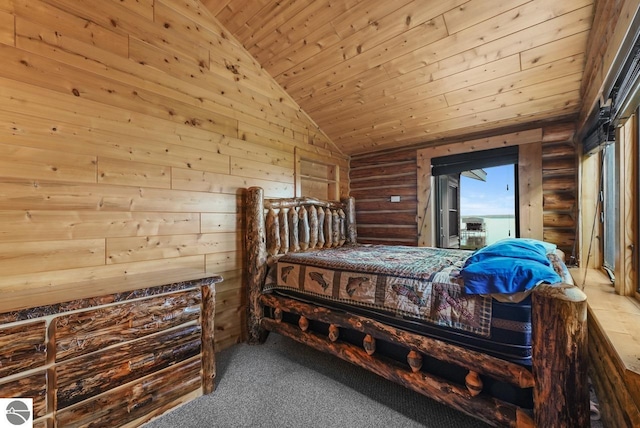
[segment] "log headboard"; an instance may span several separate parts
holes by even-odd
[[[347,198],[339,202],[323,201],[312,198],[264,199],[264,189],[257,187],[250,187],[245,196],[245,212],[246,224],[245,247],[247,277],[249,293],[248,312],[248,332],[250,338],[258,338],[264,335],[264,331],[259,327],[260,305],[258,301],[266,273],[268,264],[272,259],[288,252],[304,251],[309,249],[332,248],[357,242],[355,207],[355,198]]]
[[[263,189],[256,187],[248,188],[247,207],[246,205],[248,223],[254,222],[254,232],[258,232],[256,236],[262,236],[261,242],[254,242],[253,245],[265,245],[267,256],[272,257],[289,252],[295,252],[314,249],[338,247],[347,244],[355,244],[357,239],[354,198],[346,198],[341,201],[323,201],[313,198],[306,197],[283,199],[264,199]]]

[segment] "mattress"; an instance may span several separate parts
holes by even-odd
[[[499,301],[491,296],[465,295],[460,270],[472,251],[417,247],[370,245],[357,245],[287,254],[283,256],[270,268],[264,291],[293,298],[326,307],[366,316],[396,327],[446,341],[524,365],[531,365],[531,299],[528,295],[520,302]],[[549,260],[565,282],[571,281],[568,271],[559,257],[549,253]]]
[[[372,245],[355,245],[286,254],[276,262],[275,281],[267,281],[265,290],[278,289],[289,289],[311,297],[387,312],[397,317],[429,322],[441,326],[485,336],[489,334],[491,315],[490,298],[478,295],[465,295],[460,276],[460,270],[472,251],[419,247]]]

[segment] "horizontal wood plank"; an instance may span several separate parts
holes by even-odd
[[[0,243],[0,272],[6,276],[19,274],[44,272],[56,269],[70,269],[103,265],[105,258],[105,239],[86,239],[86,240],[23,242],[18,245],[14,243]]]
[[[98,183],[134,186],[169,189],[171,186],[171,170],[167,167],[150,164],[112,159],[100,157],[98,160]]]
[[[236,251],[241,249],[240,240],[236,233],[212,233],[185,235],[156,236],[121,238],[107,238],[106,255],[107,264],[126,263],[137,261],[193,256],[219,252]]]
[[[47,210],[54,210],[133,211],[177,212],[237,212],[237,199],[235,195],[226,195],[174,190],[170,191],[159,189],[136,188],[125,186],[97,185],[86,185],[78,183],[62,183],[13,179],[0,180],[0,190],[6,197],[0,201],[0,209]]]
[[[66,181],[70,181],[92,183],[96,183],[96,156],[77,155],[50,150],[43,150],[6,144],[0,144],[0,177],[4,177]],[[12,140],[0,138],[0,140],[9,142]]]
[[[77,211],[3,210],[0,214],[0,242],[78,239],[85,239],[111,237],[180,234],[196,233],[200,232],[200,216],[196,213],[119,212]]]

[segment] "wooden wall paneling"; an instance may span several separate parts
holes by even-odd
[[[217,76],[211,76],[202,65],[185,61],[177,54],[151,45],[134,38],[129,38],[129,58],[136,60],[129,61],[116,55],[111,55],[107,52],[101,52],[94,47],[71,39],[62,39],[56,36],[57,32],[39,24],[32,24],[25,19],[19,18],[18,32],[19,47],[56,59],[62,59],[70,65],[82,64],[83,67],[91,66],[95,73],[126,83],[136,82],[138,87],[146,88],[160,94],[175,97],[195,106],[202,106],[228,117],[237,118],[248,114],[260,118],[267,118],[276,123],[288,123],[252,105],[256,101],[268,102],[269,100],[255,100],[259,95],[233,83],[235,90],[229,90],[228,83],[224,85]],[[162,72],[167,72],[177,79],[171,79]],[[85,64],[87,58],[93,59],[94,63]],[[64,47],[63,53],[54,47]],[[285,112],[277,115],[286,116]],[[295,116],[295,112],[288,115]]]
[[[201,233],[230,232],[234,232],[242,229],[243,225],[241,216],[237,214],[223,213],[201,213]]]
[[[202,140],[185,137],[182,138],[182,143],[186,146],[204,150],[215,151],[220,154],[235,158],[248,159],[285,167],[292,167],[294,160],[294,153],[283,143],[278,144],[273,147],[263,145],[223,135],[210,135],[208,140]]]
[[[108,238],[106,245],[106,264],[125,263],[139,261],[208,254],[217,252],[240,251],[242,247],[236,232],[231,233],[213,233],[189,235],[176,235],[118,238]]]
[[[105,347],[141,338],[145,336],[173,328],[185,323],[197,321],[201,314],[201,301],[200,290],[196,289],[146,299],[144,303],[134,302],[57,316],[53,320],[55,331],[55,360],[58,362],[93,352]]]
[[[14,48],[0,45],[0,59],[8,66],[2,68],[1,76],[48,88],[56,88],[59,92],[72,94],[118,107],[181,123],[187,123],[195,127],[221,133],[232,133],[236,126],[236,120],[212,113],[176,100],[172,100],[166,97],[141,88],[137,88],[114,81],[108,81],[93,74],[86,73],[74,73],[74,69],[40,56],[25,53]]]
[[[36,321],[20,325],[8,327],[4,327],[0,329],[0,343],[3,353],[0,357],[0,377],[5,377],[17,373],[39,367],[44,366],[46,362],[46,328],[45,321]],[[9,394],[5,397],[12,397]]]
[[[195,169],[214,172],[229,173],[229,157],[212,151],[170,143],[153,141],[153,139],[128,135],[126,128],[119,128],[109,131],[57,121],[52,125],[51,120],[32,117],[21,117],[18,113],[5,112],[0,109],[0,131],[9,138],[12,144],[52,150],[54,149],[93,156],[100,155],[116,159]]]
[[[28,17],[36,23],[45,26],[51,25],[59,29],[63,37],[69,37],[108,51],[118,55],[126,57],[128,53],[128,44],[127,35],[114,30],[115,26],[110,23],[88,20],[43,1],[35,0],[14,0],[15,6],[15,15],[19,17]]]
[[[287,116],[293,116],[286,107],[276,112],[266,112],[256,106],[269,103],[271,99],[265,95],[246,88],[244,79],[242,85],[227,76],[234,74],[225,67],[219,74],[215,69],[211,72],[207,72],[202,67],[182,62],[180,58],[174,54],[131,37],[130,42],[131,58],[148,70],[149,78],[170,89],[176,87],[191,97],[190,102],[229,117],[237,119],[251,120],[252,118],[269,119],[270,125],[263,124],[264,127],[278,126],[294,126],[287,120]],[[168,78],[163,73],[167,73],[175,79]],[[163,72],[159,73],[153,69]],[[234,136],[235,134],[225,133]]]
[[[161,413],[172,407],[172,404],[182,396],[186,396],[183,400],[190,398],[187,393],[197,391],[200,385],[200,372],[201,366],[199,358],[194,358],[177,364],[102,395],[56,412],[56,423],[60,426],[69,426],[73,424],[103,426],[126,426],[125,424],[140,418],[135,425],[139,425],[154,416],[153,410],[162,409]],[[199,391],[196,395],[202,395]]]
[[[244,335],[245,324],[244,319],[246,312],[246,302],[245,291],[241,285],[244,284],[242,277],[242,272],[238,270],[230,271],[224,273],[225,280],[216,287],[216,307],[215,340],[216,346],[222,347],[224,343],[230,344],[237,343],[238,339]]]
[[[15,242],[0,243],[0,272],[4,275],[15,275],[23,273],[34,273],[45,272],[55,269],[69,269],[103,265],[105,258],[104,239],[88,239],[84,240],[24,242],[17,246]]]
[[[519,220],[520,224],[519,232],[521,237],[543,240],[543,230],[544,232],[542,211],[543,199],[542,166],[542,146],[540,142],[520,146],[518,154],[518,187],[520,206]]]
[[[41,181],[34,185],[33,181],[14,179],[7,179],[0,183],[0,188],[4,193],[4,199],[0,199],[0,210],[31,209],[40,210],[54,209],[73,210],[136,211],[177,212],[237,212],[237,198],[233,195],[219,195],[202,192],[194,192],[178,190],[168,191],[161,189],[146,189],[142,192],[137,188],[126,186],[100,185],[49,182]]]
[[[98,182],[108,184],[170,189],[171,185],[171,169],[167,167],[150,164],[112,159],[100,157],[98,160]]]
[[[124,35],[136,37],[152,45],[171,50],[182,56],[187,56],[196,64],[208,62],[208,49],[199,46],[183,34],[178,35],[151,21],[140,19],[140,15],[132,12],[114,2],[103,2],[98,6],[66,0],[45,0],[50,4],[68,12]]]
[[[287,183],[293,183],[294,179],[293,170],[290,168],[280,167],[270,164],[265,164],[260,162],[252,161],[245,159],[231,159],[231,174],[236,175],[266,180],[277,181]]]
[[[274,145],[278,146],[282,143],[299,145],[298,144],[306,143],[307,138],[303,133],[295,132],[291,129],[279,129],[277,130],[265,129],[252,122],[246,122],[242,121],[238,123],[238,138],[254,143],[269,145]]]
[[[0,44],[4,44],[12,46],[15,45],[15,19],[13,15],[4,11],[0,11]]]
[[[204,256],[186,256],[182,257],[129,263],[106,265],[92,267],[50,271],[45,275],[35,275],[28,273],[0,277],[0,287],[3,291],[3,298],[0,302],[0,311],[4,312],[66,301],[70,298],[79,299],[155,286],[169,282],[181,282],[186,278],[197,279],[206,277]]]
[[[239,188],[247,188],[253,186],[262,187],[265,191],[265,195],[272,197],[288,197],[294,194],[294,186],[293,182],[286,183],[277,181],[263,180],[257,178],[240,176],[210,173],[207,172],[173,168],[172,171],[172,188],[178,190],[183,190],[207,192],[226,194],[236,194]]]
[[[37,419],[43,416],[47,413],[47,378],[46,369],[32,374],[9,381],[0,384],[0,396],[4,398],[17,397],[33,399],[33,419]]]
[[[208,254],[205,256],[206,268],[206,272],[213,274],[222,274],[226,282],[227,278],[225,272],[242,269],[243,263],[243,256],[241,251],[229,251],[227,252],[220,252]]]
[[[637,189],[638,178],[635,171],[637,165],[638,153],[637,147],[638,143],[638,133],[635,114],[617,131],[617,138],[623,143],[614,145],[616,164],[620,166],[616,171],[616,209],[620,214],[621,222],[617,222],[616,229],[616,240],[618,249],[615,256],[615,277],[619,280],[615,282],[616,293],[623,295],[634,296],[638,287],[637,277],[634,259],[637,245],[636,238],[638,224],[636,223],[638,202]]]
[[[61,210],[49,211],[27,210],[8,210],[0,212],[0,242],[13,242],[22,240],[33,241],[53,241],[69,239],[85,239],[111,237],[181,234],[197,233],[201,231],[199,214],[193,213],[119,212],[81,211],[67,211]]]
[[[61,153],[57,151],[36,149],[0,143],[0,176],[7,177],[81,182],[96,183],[96,156]]]

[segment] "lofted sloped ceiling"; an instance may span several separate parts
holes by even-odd
[[[347,155],[449,139],[534,122],[574,116],[580,108],[582,79],[588,35],[592,24],[593,0],[203,0],[204,4]]]

